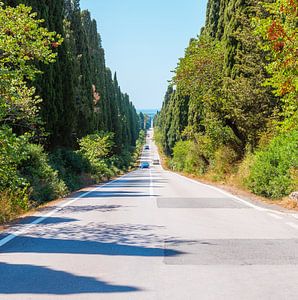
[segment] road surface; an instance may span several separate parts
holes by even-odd
[[[161,166],[153,166],[148,170],[136,170],[108,184],[79,192],[72,198],[66,199],[26,220],[25,224],[15,226],[0,236],[0,299],[122,299],[184,299],[298,299],[298,222],[297,215],[284,213],[257,206],[212,187],[201,184],[162,169]],[[157,157],[156,147],[150,138],[150,150],[143,153],[142,160],[149,160]]]

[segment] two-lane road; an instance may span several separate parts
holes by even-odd
[[[47,211],[27,220],[27,224],[19,225],[0,235],[0,299],[154,299],[298,299],[298,220],[295,215],[285,214],[266,209],[234,197],[220,190],[195,182],[176,174],[163,170],[159,165],[152,168],[134,171],[108,184],[77,193],[72,199],[66,199]],[[158,157],[156,147],[150,138],[150,150],[143,152],[143,159],[149,160]]]

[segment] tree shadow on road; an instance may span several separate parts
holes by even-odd
[[[73,213],[82,213],[95,212],[108,213],[113,212],[118,210],[128,208],[132,206],[116,205],[110,205],[107,204],[103,205],[82,205],[74,206],[76,205],[71,205],[64,207],[59,211],[64,214]]]
[[[164,238],[157,233],[164,228],[161,226],[153,226],[138,224],[123,224],[113,225],[102,223],[92,223],[82,226],[76,223],[65,226],[63,224],[50,224],[46,225],[40,224],[35,226],[49,226],[44,230],[36,230],[29,235],[25,236],[19,236],[9,243],[0,248],[2,253],[16,253],[19,255],[23,253],[83,255],[125,256],[150,257],[158,257],[177,256],[184,253],[179,251],[173,250],[169,247],[165,250],[163,246]],[[58,295],[90,293],[117,293],[136,292],[141,290],[140,288],[124,285],[116,285],[99,280],[95,278],[75,275],[64,271],[54,270],[44,266],[23,264],[14,264],[0,263],[0,299],[2,294],[45,294]],[[185,241],[172,240],[175,244],[180,243]],[[158,244],[162,246],[155,246]]]
[[[36,230],[29,235],[20,236],[0,249],[2,253],[53,253],[97,255],[120,256],[132,256],[153,257],[176,256],[184,253],[167,248],[167,252],[164,251],[164,241],[175,241],[175,244],[190,242],[172,237],[162,235],[163,226],[138,224],[116,224],[96,223],[92,222],[83,226],[75,223],[66,226],[57,223],[55,227],[50,223],[47,228],[38,229],[38,225],[42,228],[43,224],[36,225]]]
[[[99,190],[97,191],[93,191],[89,193],[86,195],[83,194],[85,193],[78,193],[77,195],[79,196],[84,195],[80,198],[84,199],[91,198],[98,198],[96,199],[105,198],[120,198],[118,199],[125,198],[141,198],[153,196],[156,197],[160,195],[151,195],[145,192],[140,192],[120,191],[119,190],[113,191],[111,190],[107,191],[103,190]]]
[[[171,243],[175,249],[175,246],[192,242],[172,237],[162,235],[163,226],[155,225],[133,224],[120,224],[92,223],[82,225],[75,223],[62,224],[39,224],[35,226],[47,226],[41,230],[36,229],[29,234],[24,236],[19,236],[9,243],[0,248],[2,253],[16,253],[19,255],[22,253],[86,255],[123,256],[132,256],[148,258],[153,257],[175,257],[184,254],[184,252],[171,249]],[[0,263],[0,296],[3,294],[47,294],[58,295],[88,293],[120,293],[140,291],[139,287],[116,285],[99,280],[95,278],[75,275],[64,271],[54,270],[44,266],[23,264],[14,264]],[[167,240],[167,248],[165,249],[164,244]]]
[[[24,236],[20,236],[14,243],[14,247],[6,247],[0,252],[11,253],[44,253],[79,254],[100,255],[117,256],[132,256],[155,257],[161,257],[165,256],[164,252],[164,248],[154,247],[147,247],[131,245],[125,245],[114,243],[104,243],[96,241],[76,240],[70,239],[40,238]],[[168,249],[166,255],[169,256],[175,256],[183,253],[181,252],[169,249]],[[23,247],[27,244],[30,247]]]
[[[100,281],[95,278],[76,275],[63,271],[54,270],[44,266],[21,264],[14,264],[0,263],[0,296],[3,294],[41,294],[62,295],[71,294],[94,293],[119,293],[140,291],[140,289],[135,287],[129,286],[116,285],[102,281]]]

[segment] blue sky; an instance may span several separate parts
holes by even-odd
[[[172,76],[171,70],[175,70],[179,57],[184,56],[184,50],[187,46],[190,38],[196,37],[205,21],[207,0],[81,0],[81,9],[88,9],[96,20],[106,54],[106,62],[113,72],[117,72],[118,80],[123,92],[128,93],[135,106],[139,109],[160,108],[168,83]]]

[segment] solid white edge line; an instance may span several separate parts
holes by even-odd
[[[167,171],[194,183],[211,188],[212,189],[218,191],[227,196],[239,201],[244,204],[255,209],[259,211],[268,212],[284,216],[290,216],[294,217],[298,219],[298,215],[287,212],[282,212],[267,208],[263,208],[253,204],[245,200],[218,188],[208,184],[202,183],[200,182],[189,178],[174,172],[168,171]]]
[[[149,191],[150,195],[150,198],[153,199],[154,197],[153,184],[152,171],[150,167],[150,173],[149,171],[150,177],[150,193]]]
[[[11,233],[4,238],[0,240],[0,247],[4,246],[6,244],[15,238],[27,232],[35,225],[39,224],[60,210],[65,207],[71,204],[93,192],[122,179],[133,172],[135,171],[131,172],[113,180],[99,186],[87,192],[83,193],[83,194],[60,205],[45,215],[41,217],[40,217],[28,224],[24,225],[22,229],[18,230],[15,232]]]
[[[278,215],[268,212],[268,215],[276,219],[280,219],[278,220],[282,219],[282,217]]]
[[[289,222],[285,223],[289,226],[291,226],[293,228],[298,229],[298,224],[296,224],[292,222]]]
[[[268,209],[257,206],[249,202],[238,197],[218,188],[208,184],[202,183],[198,181],[191,179],[177,173],[173,172],[170,172],[189,181],[196,184],[207,187],[211,189],[219,192],[226,196],[227,196],[240,202],[250,207],[260,211],[268,211]]]

